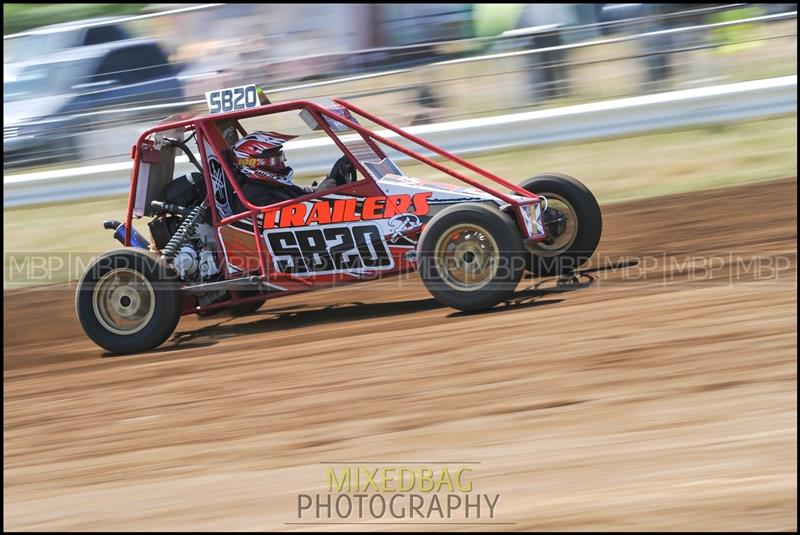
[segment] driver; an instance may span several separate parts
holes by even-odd
[[[265,206],[325,189],[349,182],[355,181],[355,170],[348,158],[344,156],[337,161],[329,174],[318,187],[310,186],[302,188],[293,183],[294,170],[287,166],[282,144],[296,136],[271,132],[257,131],[242,138],[233,145],[232,152],[234,167],[238,170],[237,177],[246,198],[254,205]]]

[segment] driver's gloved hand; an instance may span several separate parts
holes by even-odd
[[[335,180],[337,185],[340,185],[356,181],[356,171],[354,166],[346,156],[343,156],[337,160],[333,166],[327,178]]]

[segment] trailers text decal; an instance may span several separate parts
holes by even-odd
[[[263,225],[265,229],[297,227],[386,219],[411,212],[419,216],[426,215],[429,211],[429,206],[427,200],[433,193],[423,192],[412,195],[404,194],[374,197],[324,200],[320,202],[310,203],[300,203],[289,205],[275,211],[265,211]]]

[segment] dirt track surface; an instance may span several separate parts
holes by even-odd
[[[73,313],[73,289],[6,292],[4,330],[4,528],[45,530],[244,530],[359,529],[352,525],[297,525],[297,495],[324,493],[327,463],[432,463],[470,464],[475,492],[500,495],[493,519],[482,517],[478,526],[457,524],[366,526],[373,529],[664,530],[793,530],[797,529],[796,386],[796,179],[606,206],[604,237],[595,267],[624,258],[639,260],[639,266],[593,271],[594,283],[562,292],[551,281],[526,280],[513,304],[470,316],[439,306],[416,279],[383,281],[272,301],[249,318],[182,318],[175,338],[157,352],[119,357],[107,356],[84,336]]]

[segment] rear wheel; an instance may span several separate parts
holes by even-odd
[[[588,261],[594,253],[600,240],[602,229],[602,215],[597,201],[588,188],[574,178],[559,174],[536,175],[519,185],[526,190],[544,197],[548,202],[542,217],[549,236],[548,242],[540,242],[529,246],[526,256],[526,268],[535,275],[547,276],[568,273],[575,270]]]
[[[489,308],[512,295],[521,277],[524,266],[520,231],[510,217],[496,209],[484,205],[471,203],[452,206],[437,214],[426,226],[420,238],[417,256],[418,268],[424,284],[434,297],[443,304],[464,311],[475,311]]]
[[[104,254],[95,260],[79,282],[76,297],[76,307],[79,320],[86,334],[97,344],[113,353],[124,354],[150,350],[162,344],[173,332],[180,317],[180,298],[178,282],[168,266],[155,254],[135,249],[124,249]]]

